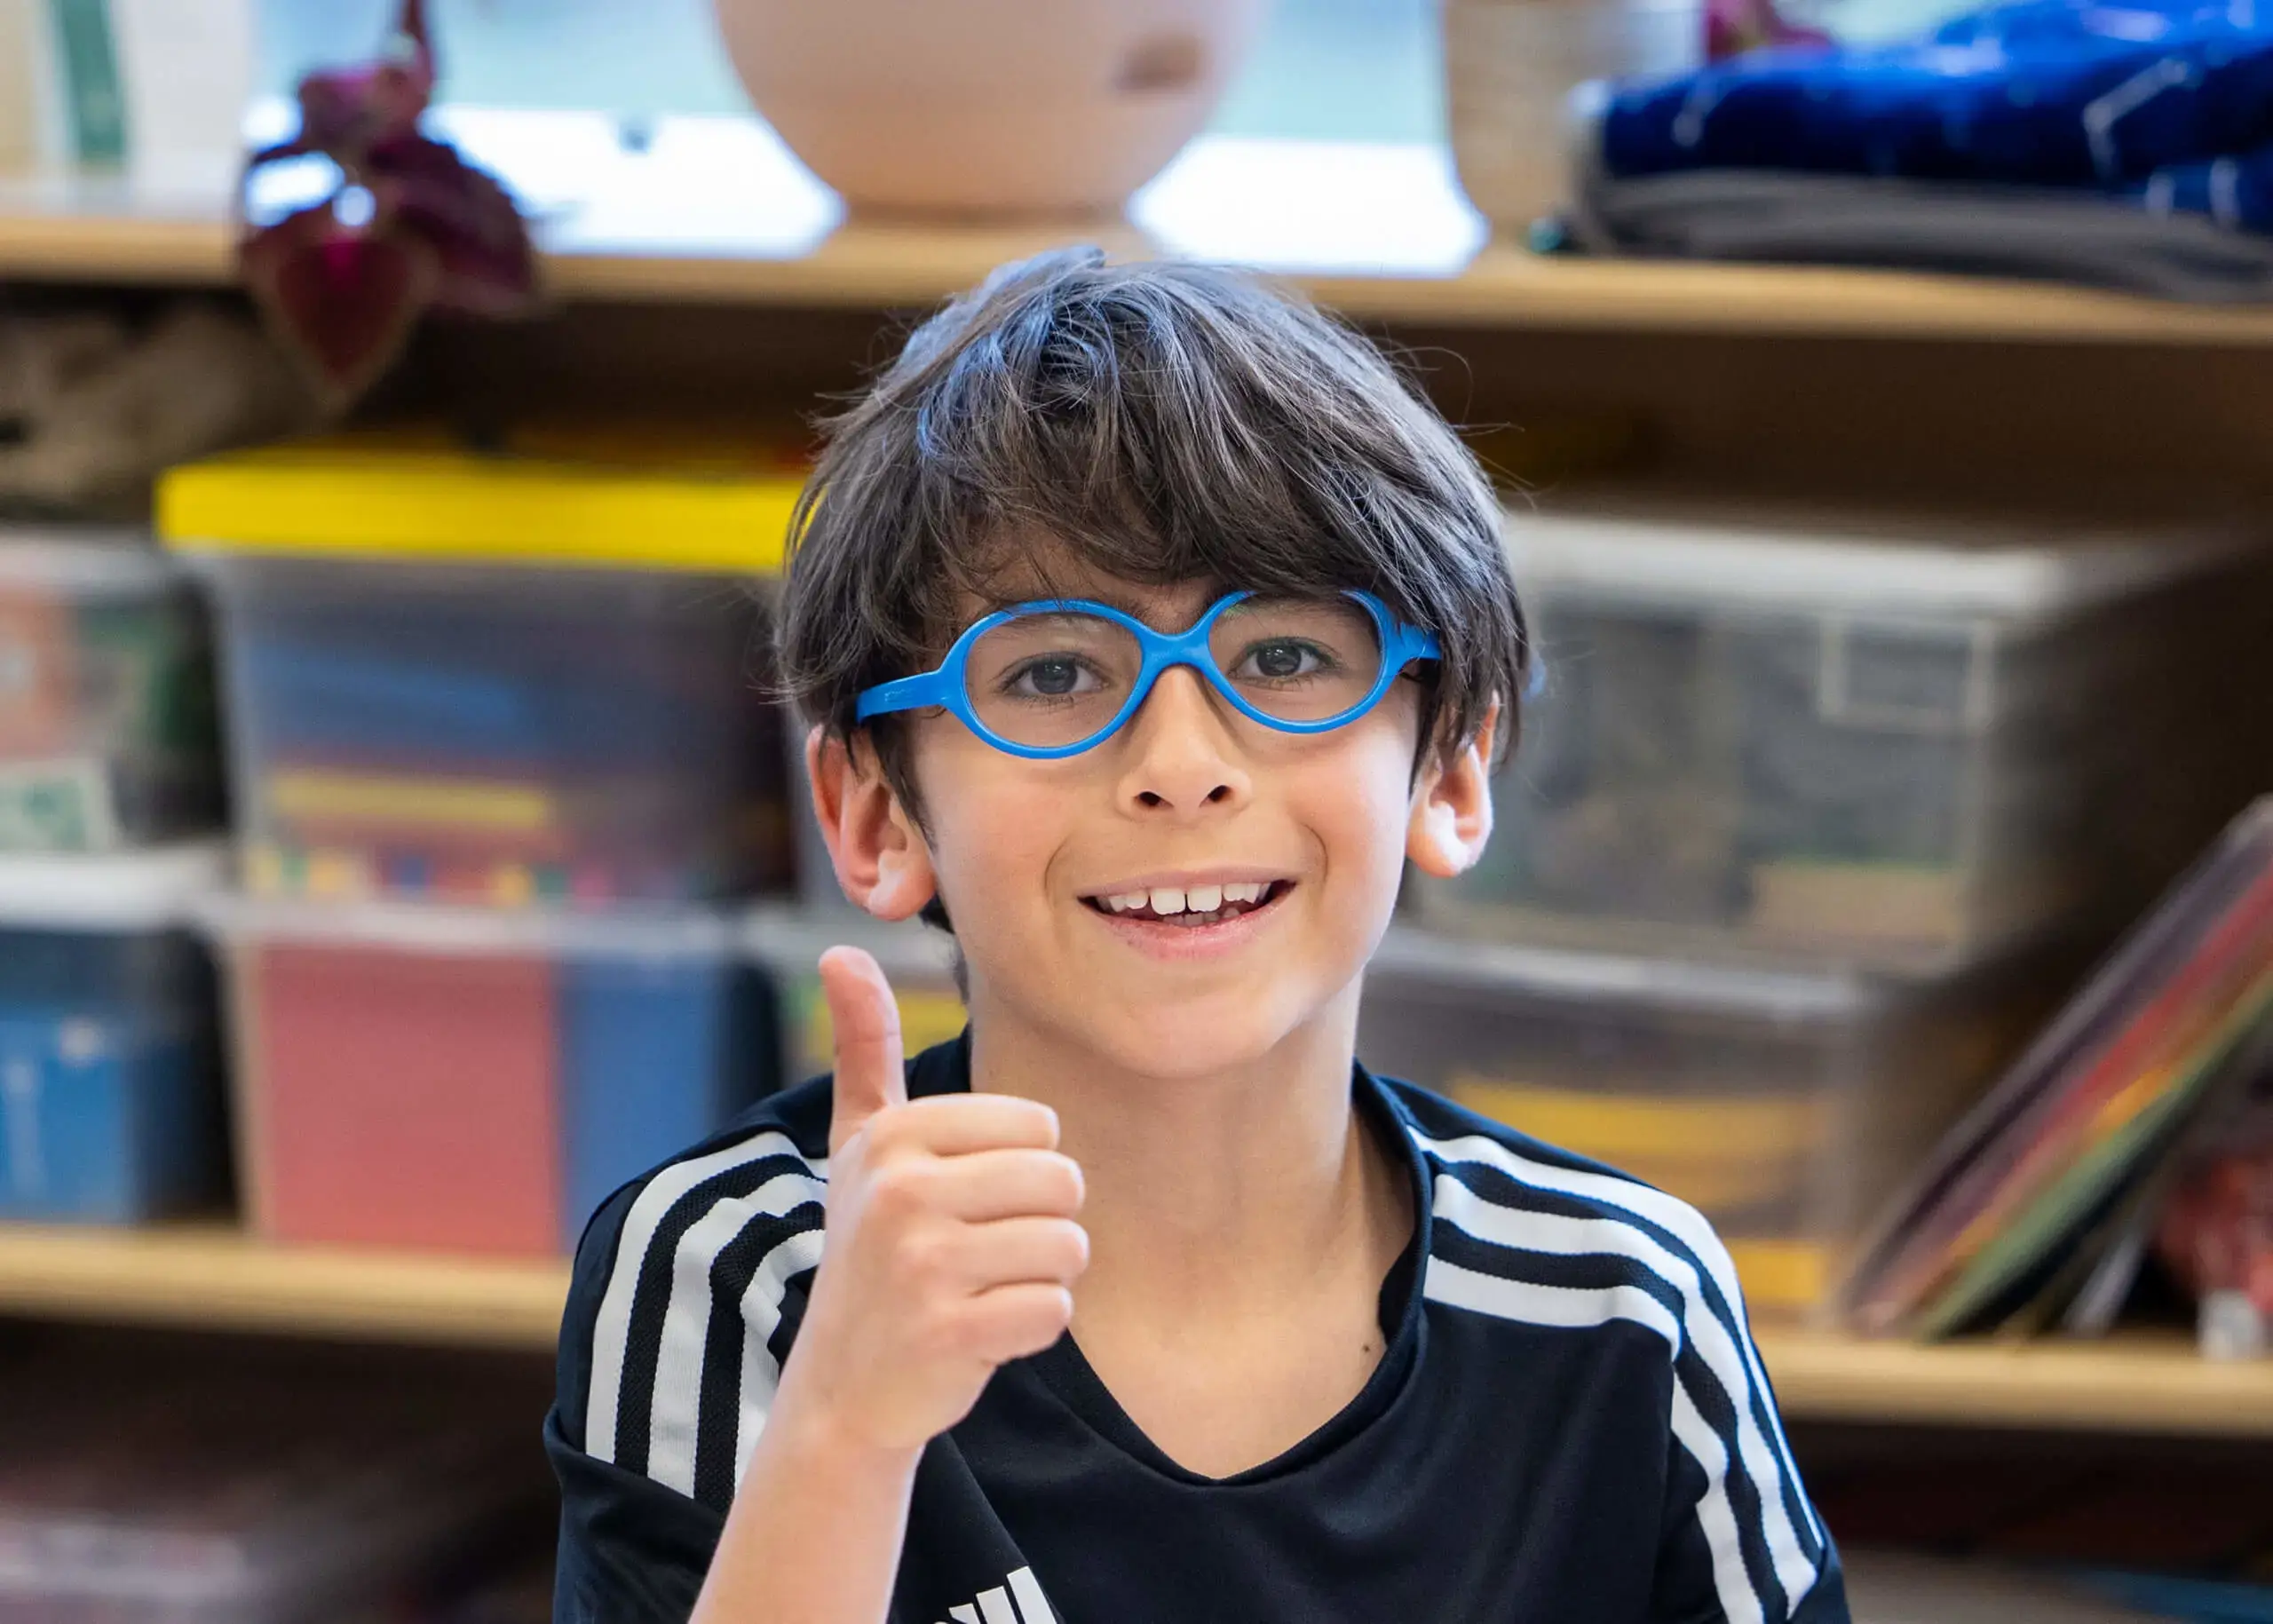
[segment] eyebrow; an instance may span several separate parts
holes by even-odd
[[[1151,625],[1141,602],[1119,584],[1108,584],[1096,590],[1080,590],[1042,598],[1031,595],[1017,596],[989,592],[983,600],[982,615],[1031,602],[1078,600],[1102,604]],[[1204,597],[1200,606],[1202,611],[1225,593],[1219,586]]]

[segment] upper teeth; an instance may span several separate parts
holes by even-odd
[[[1215,913],[1225,903],[1258,904],[1268,887],[1268,883],[1257,882],[1192,886],[1188,888],[1158,887],[1144,891],[1110,894],[1103,899],[1110,911],[1123,912],[1149,907],[1153,914],[1163,915],[1189,912]]]

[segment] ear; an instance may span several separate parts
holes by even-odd
[[[1488,709],[1475,738],[1455,753],[1433,756],[1414,788],[1408,825],[1407,856],[1419,870],[1434,876],[1449,879],[1470,868],[1481,857],[1493,827],[1489,772],[1501,704],[1495,700]]]
[[[841,887],[850,900],[875,917],[896,921],[915,916],[937,892],[926,843],[886,780],[875,751],[864,733],[850,741],[831,738],[818,725],[807,736],[805,756],[814,813]]]

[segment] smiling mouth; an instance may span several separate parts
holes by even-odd
[[[1292,890],[1293,881],[1278,880],[1185,888],[1156,888],[1146,891],[1088,896],[1081,899],[1091,910],[1113,918],[1159,923],[1173,926],[1200,927],[1225,922],[1271,906]]]

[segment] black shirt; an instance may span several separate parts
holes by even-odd
[[[1083,1624],[1374,1620],[1844,1624],[1848,1615],[1836,1553],[1801,1489],[1723,1248],[1695,1211],[1659,1192],[1360,1067],[1352,1079],[1356,1106],[1408,1169],[1416,1203],[1414,1239],[1381,1293],[1386,1352],[1364,1390],[1321,1429],[1275,1460],[1228,1478],[1207,1479],[1165,1457],[1122,1412],[1071,1338],[999,1370],[966,1420],[928,1446],[920,1463],[891,1618],[894,1624]],[[580,1248],[561,1341],[558,1393],[546,1438],[565,1498],[555,1618],[562,1624],[677,1624],[689,1614],[798,1325],[820,1248],[830,1093],[825,1078],[775,1096],[727,1131],[615,1194],[595,1216]],[[968,1089],[968,1042],[939,1046],[909,1063],[911,1096]]]

